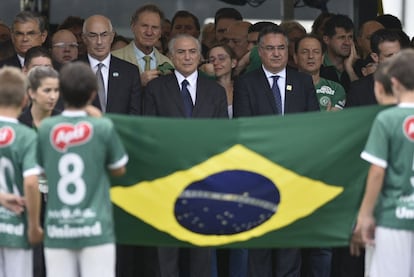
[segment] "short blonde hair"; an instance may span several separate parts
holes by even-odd
[[[0,107],[20,107],[26,94],[28,86],[28,82],[26,76],[18,68],[7,66],[0,69]]]

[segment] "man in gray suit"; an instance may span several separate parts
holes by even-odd
[[[101,15],[93,15],[86,19],[83,26],[83,32],[82,36],[87,49],[87,55],[79,58],[80,60],[88,63],[95,72],[100,70],[102,78],[102,87],[101,94],[98,93],[92,104],[99,108],[104,112],[110,113],[131,114],[137,115],[141,113],[141,86],[137,68],[130,63],[115,57],[110,54],[110,48],[114,35],[112,24],[108,18]]]
[[[149,82],[146,88],[144,111],[144,115],[181,118],[228,118],[226,94],[223,88],[214,81],[200,75],[197,70],[201,55],[201,45],[197,39],[187,34],[180,34],[171,39],[169,45],[169,49],[175,68],[174,73],[159,77]],[[161,277],[168,276],[180,276],[180,271],[188,272],[189,276],[206,277],[211,277],[211,249],[207,248],[192,248],[182,249],[170,247],[160,247],[158,250]],[[179,262],[184,254],[188,254],[189,259],[184,263]],[[179,268],[179,264],[185,265],[185,268]]]

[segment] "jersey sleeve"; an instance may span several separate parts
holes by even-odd
[[[29,130],[33,132],[29,132],[26,139],[25,140],[25,145],[24,147],[25,149],[22,161],[22,167],[23,177],[25,177],[33,175],[39,175],[41,171],[38,165],[37,158],[37,136],[35,132],[31,130]]]
[[[367,161],[372,164],[385,168],[387,167],[388,163],[387,164],[389,149],[389,129],[386,125],[381,119],[381,113],[374,121],[373,125],[370,132],[365,148],[361,154],[361,158]]]
[[[108,147],[107,152],[107,167],[110,169],[117,169],[122,167],[126,165],[128,161],[128,156],[121,140],[118,134],[113,126],[112,122],[110,122],[109,139]]]

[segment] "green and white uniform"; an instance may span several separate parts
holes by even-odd
[[[75,249],[105,244],[114,242],[114,233],[112,209],[109,193],[110,184],[107,175],[107,170],[120,168],[127,163],[128,158],[119,137],[115,131],[112,123],[109,119],[89,117],[82,111],[64,111],[61,115],[45,119],[39,129],[38,157],[40,165],[44,170],[48,179],[49,189],[45,223],[45,246],[49,248],[58,248]]]
[[[320,78],[319,82],[315,85],[316,93],[320,107],[321,111],[326,111],[329,104],[331,108],[336,108],[343,109],[345,105],[346,97],[345,89],[338,83],[324,78]]]
[[[4,193],[12,193],[20,196],[24,196],[24,177],[40,174],[36,159],[36,150],[37,136],[35,131],[19,123],[16,118],[0,117],[0,191]],[[26,212],[19,215],[12,212],[4,207],[0,206],[0,247],[21,248],[29,248],[29,244],[27,238],[27,228]]]
[[[395,229],[414,230],[414,104],[406,104],[402,103],[395,107],[390,108],[379,113],[374,122],[366,145],[361,157],[371,163],[377,165],[386,169],[384,179],[383,187],[378,200],[375,214],[377,225]]]

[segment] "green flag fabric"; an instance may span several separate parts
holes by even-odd
[[[180,119],[141,117],[111,116],[128,152],[130,158],[125,176],[112,179],[111,197],[114,207],[117,241],[124,244],[166,246],[285,247],[322,247],[347,245],[360,201],[363,193],[368,166],[359,156],[364,146],[373,120],[381,107],[374,107],[348,109],[338,112],[317,112],[313,113],[233,119]]]

